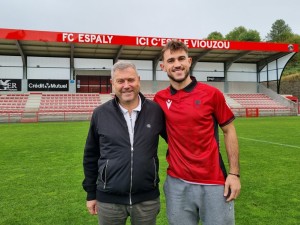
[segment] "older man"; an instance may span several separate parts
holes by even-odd
[[[165,124],[163,112],[157,104],[145,98],[140,92],[140,78],[134,64],[124,61],[120,61],[113,65],[111,75],[111,82],[115,94],[115,98],[96,108],[93,114],[85,147],[83,163],[85,178],[82,185],[87,193],[87,202],[86,204],[90,214],[98,214],[99,224],[104,225],[125,225],[128,217],[130,217],[132,225],[152,225],[156,224],[156,217],[160,210],[158,164],[158,159],[157,152],[160,134],[164,137]]]

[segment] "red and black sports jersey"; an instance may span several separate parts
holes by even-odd
[[[197,82],[193,76],[192,81],[186,88],[177,91],[172,86],[158,92],[155,96],[154,101],[160,105],[164,112],[166,117],[166,121],[168,138],[168,149],[167,160],[169,164],[167,172],[170,176],[192,182],[207,184],[224,184],[226,174],[223,162],[219,151],[218,130],[218,126],[223,126],[228,124],[234,120],[234,115],[228,106],[222,93],[216,88],[203,83]]]

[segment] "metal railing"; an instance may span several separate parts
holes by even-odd
[[[0,111],[0,122],[3,123],[8,123],[29,122],[36,122],[57,121],[83,121],[90,120],[93,110],[88,110],[90,111],[85,110],[79,111],[81,110],[73,111],[56,111],[52,110],[50,111],[36,111],[38,112],[31,111],[33,112],[27,111]]]

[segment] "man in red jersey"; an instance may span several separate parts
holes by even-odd
[[[167,171],[167,177],[164,187],[166,198],[168,220],[170,225],[198,225],[199,221],[204,225],[231,225],[235,224],[234,213],[234,201],[238,196],[241,188],[239,170],[239,155],[237,135],[233,123],[234,115],[226,103],[223,94],[216,88],[196,81],[195,77],[190,76],[190,68],[192,60],[188,55],[188,49],[186,45],[180,41],[172,40],[166,44],[162,51],[162,62],[161,66],[162,70],[166,72],[170,81],[170,87],[160,91],[155,95],[154,99],[161,107],[165,113],[168,138],[168,149],[167,160],[169,164]],[[229,172],[227,173],[219,150],[218,127],[222,129],[229,165]]]

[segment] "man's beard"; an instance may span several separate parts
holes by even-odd
[[[189,70],[187,70],[184,77],[179,79],[174,78],[172,75],[167,74],[169,78],[170,79],[175,82],[177,83],[181,83],[186,80],[189,75]]]

